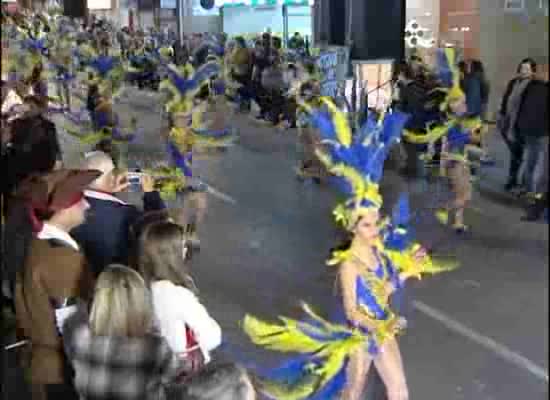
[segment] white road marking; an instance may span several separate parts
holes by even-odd
[[[548,370],[544,369],[520,354],[497,342],[493,339],[476,332],[457,321],[447,316],[442,312],[420,301],[413,301],[414,308],[423,314],[439,322],[452,331],[489,350],[501,358],[530,373],[548,384],[549,380],[549,375]]]

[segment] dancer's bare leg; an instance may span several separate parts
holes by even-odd
[[[365,387],[369,370],[372,363],[372,359],[367,350],[366,345],[356,350],[351,356],[347,368],[347,379],[346,386],[343,391],[341,396],[341,400],[361,400]]]
[[[451,175],[453,190],[455,197],[453,208],[455,212],[454,228],[465,228],[464,219],[464,211],[471,199],[472,193],[469,167],[467,164],[455,166],[456,170]]]
[[[408,400],[409,396],[404,370],[403,364],[398,343],[394,338],[386,342],[377,356],[374,360],[374,364],[380,376],[386,387],[387,395],[387,400]]]

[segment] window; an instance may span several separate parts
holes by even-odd
[[[525,0],[504,0],[504,11],[513,12],[520,11],[524,11],[525,9]]]
[[[161,0],[160,3],[160,7],[163,9],[176,9],[177,7],[177,0]]]
[[[548,14],[549,8],[548,0],[539,0],[539,9],[543,11],[546,17],[548,17],[549,13]]]

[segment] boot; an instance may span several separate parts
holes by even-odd
[[[521,219],[522,221],[529,222],[533,222],[538,221],[542,217],[547,205],[544,196],[539,194],[533,196],[530,200],[528,205],[526,209],[526,213]]]

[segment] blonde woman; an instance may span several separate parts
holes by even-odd
[[[75,373],[75,385],[81,399],[107,399],[111,400],[152,399],[165,399],[164,386],[173,381],[177,373],[178,361],[166,342],[160,337],[152,333],[154,314],[149,292],[144,280],[137,272],[127,267],[114,264],[106,268],[99,276],[88,321],[81,322],[81,318],[76,317],[67,323],[65,330],[65,342],[66,352],[73,365]]]
[[[198,300],[196,287],[185,263],[187,252],[186,238],[182,227],[171,222],[163,221],[153,223],[145,228],[139,240],[137,259],[137,268],[143,276],[151,289],[155,315],[159,330],[168,342],[172,350],[179,355],[182,362],[182,373],[194,372],[200,368],[204,362],[208,363],[210,359],[210,352],[221,344],[222,334],[220,326],[209,314],[204,306]]]

